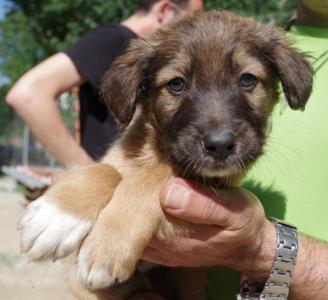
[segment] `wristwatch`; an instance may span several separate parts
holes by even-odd
[[[260,287],[251,284],[246,277],[242,277],[241,284],[240,294],[237,295],[237,300],[287,300],[289,292],[289,286],[291,279],[292,272],[295,266],[298,249],[298,236],[296,227],[276,219],[270,218],[271,221],[276,224],[277,236],[277,247],[272,269],[268,279],[266,283]]]

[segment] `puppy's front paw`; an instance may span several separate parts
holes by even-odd
[[[106,235],[96,234],[92,232],[83,243],[78,256],[78,278],[88,289],[100,289],[108,287],[114,284],[124,282],[130,278],[134,272],[135,266],[139,258],[134,248],[127,240],[126,238],[117,239],[110,234],[118,235],[118,234],[106,232]]]
[[[19,226],[21,233],[21,251],[27,254],[30,259],[35,261],[49,259],[56,259],[61,258],[78,248],[82,241],[92,228],[92,222],[88,220],[84,220],[72,214],[67,213],[56,206],[53,201],[52,201],[45,196],[43,196],[29,205],[25,214]]]

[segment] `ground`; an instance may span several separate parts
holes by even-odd
[[[1,177],[0,180],[0,300],[59,300],[71,300],[75,299],[68,290],[67,285],[69,270],[65,261],[38,263],[28,263],[25,257],[19,253],[19,234],[17,227],[19,221],[24,211],[24,199],[21,193],[20,194],[14,181],[6,177]]]

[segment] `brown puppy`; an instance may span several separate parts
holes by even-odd
[[[226,12],[208,12],[187,16],[149,38],[135,40],[128,51],[115,62],[104,78],[102,92],[109,107],[125,129],[120,137],[99,164],[74,170],[56,184],[43,196],[30,206],[22,222],[22,250],[35,260],[62,257],[80,247],[77,267],[80,280],[89,288],[100,289],[128,279],[132,275],[146,245],[154,235],[164,237],[169,234],[187,234],[186,226],[164,215],[159,203],[159,192],[165,181],[175,175],[193,180],[215,189],[237,185],[249,167],[262,152],[266,137],[266,129],[270,114],[278,98],[278,85],[280,81],[291,109],[304,109],[312,88],[312,70],[302,55],[290,47],[288,42],[278,30],[249,19],[235,16]],[[180,294],[179,299],[193,299]]]

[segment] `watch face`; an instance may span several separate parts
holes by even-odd
[[[322,15],[327,15],[327,19],[328,17],[328,0],[302,0],[304,6],[308,9],[316,13],[318,13]]]

